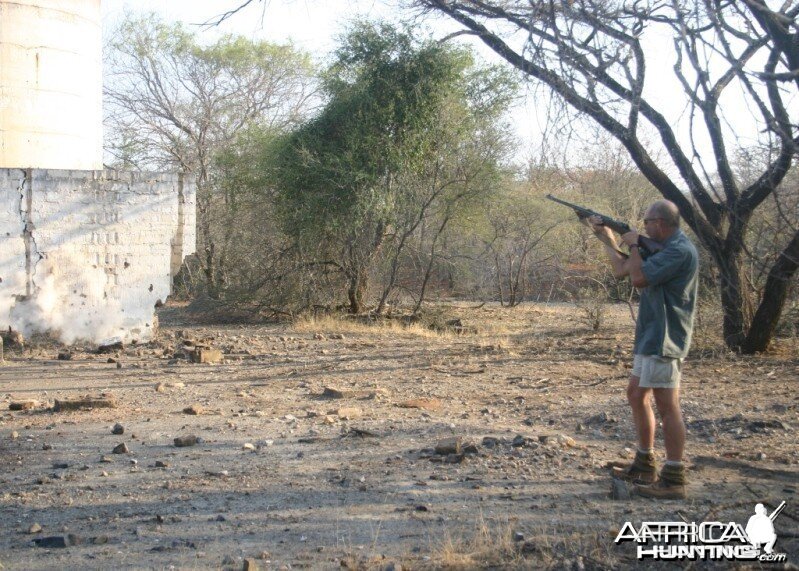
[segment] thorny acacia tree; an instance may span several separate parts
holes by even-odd
[[[445,114],[457,110],[463,116],[480,109],[469,108],[468,89],[476,86],[465,72],[472,63],[467,53],[446,45],[417,41],[409,34],[386,25],[356,24],[336,54],[336,60],[326,74],[325,90],[330,100],[320,114],[281,140],[275,153],[274,182],[284,231],[295,239],[299,251],[309,258],[309,263],[341,274],[346,282],[348,303],[351,313],[363,312],[371,273],[390,241],[400,236],[397,246],[400,250],[434,201],[455,202],[479,188],[474,179],[486,176],[500,151],[492,150],[479,164],[480,173],[458,171],[449,144],[457,145],[464,155],[481,125],[476,121],[446,121]],[[380,304],[382,309],[396,273],[395,267]],[[449,159],[446,169],[440,162]]]
[[[265,130],[281,131],[296,123],[307,109],[308,99],[313,92],[312,70],[308,56],[291,47],[251,41],[240,37],[224,36],[211,45],[201,45],[195,36],[179,24],[167,24],[152,16],[127,19],[120,24],[106,50],[107,79],[105,89],[107,150],[122,168],[162,168],[187,170],[194,176],[197,187],[198,246],[200,263],[209,295],[217,299],[225,281],[225,261],[236,224],[235,200],[230,187],[214,184],[214,158],[233,141],[237,134],[256,125]]]
[[[662,195],[674,202],[718,267],[723,311],[723,335],[729,348],[748,353],[767,349],[799,264],[799,233],[796,211],[789,214],[793,232],[787,242],[773,246],[778,251],[761,292],[752,292],[744,278],[745,236],[754,212],[766,201],[779,200],[784,178],[797,157],[798,127],[789,102],[799,93],[799,3],[793,0],[781,3],[758,0],[414,0],[413,5],[448,15],[520,71],[548,88],[580,116],[596,122],[623,145],[641,172]],[[683,99],[691,125],[691,136],[685,137],[650,95],[651,76],[666,75],[668,70],[652,64],[653,53],[663,49],[663,38],[670,39],[675,57],[671,73],[677,85],[673,97]],[[768,160],[756,177],[743,183],[736,175],[731,162],[746,140],[768,149]],[[734,93],[741,94],[757,124],[749,133],[733,132],[729,116],[741,110],[730,106]],[[710,142],[713,157],[705,165],[696,141],[704,139]],[[651,40],[660,39],[659,49]]]

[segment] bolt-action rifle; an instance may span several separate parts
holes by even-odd
[[[633,229],[627,224],[597,212],[557,198],[548,193],[547,198],[570,208],[575,212],[580,220],[586,219],[592,216],[598,216],[601,220],[600,225],[603,225],[620,234],[624,234],[629,232]],[[663,250],[664,245],[646,236],[638,235],[638,242],[639,252],[642,258],[645,258]],[[620,251],[617,249],[623,255],[628,256]]]

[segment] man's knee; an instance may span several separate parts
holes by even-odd
[[[639,378],[632,376],[627,388],[627,399],[631,406],[641,406],[645,405],[650,393],[650,389],[639,387]]]
[[[655,389],[653,392],[658,412],[663,419],[675,418],[677,419],[681,418],[681,411],[679,399],[679,393],[674,389]]]

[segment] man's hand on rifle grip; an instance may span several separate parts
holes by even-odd
[[[639,234],[635,231],[631,231],[621,236],[623,242],[628,246],[637,245],[639,240]]]
[[[602,224],[602,219],[598,216],[592,216],[582,220],[590,227],[597,238],[602,242],[614,248],[616,247],[615,239],[612,230]]]

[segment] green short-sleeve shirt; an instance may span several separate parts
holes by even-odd
[[[696,248],[684,233],[679,229],[664,242],[665,249],[650,256],[642,263],[642,271],[649,285],[642,289],[636,328],[634,353],[642,355],[656,355],[664,357],[683,358],[687,355],[691,339],[696,305],[698,281],[698,256]]]

